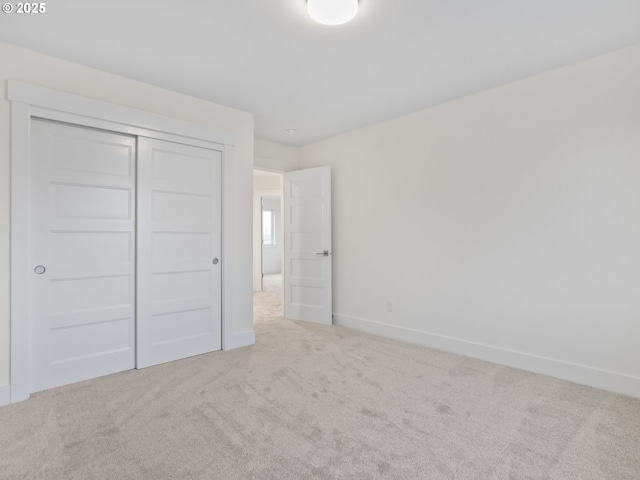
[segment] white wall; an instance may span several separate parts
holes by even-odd
[[[263,274],[276,274],[281,273],[282,255],[282,240],[281,223],[282,219],[281,208],[281,198],[271,197],[263,198],[263,209],[273,211],[274,219],[274,245],[263,245],[262,250]]]
[[[259,172],[254,172],[254,191],[267,190],[282,190],[282,175],[276,174],[270,174],[269,176],[265,176]]]
[[[254,165],[257,169],[275,172],[285,172],[295,170],[298,168],[299,147],[295,147],[261,139],[256,138],[254,145]]]
[[[640,397],[640,45],[316,143],[301,148],[300,168],[332,165],[334,196],[334,307],[336,323],[548,374]],[[386,312],[386,300],[393,301],[394,312]]]
[[[9,382],[9,300],[10,176],[10,106],[6,94],[6,80],[14,79],[70,93],[168,116],[221,129],[233,134],[235,147],[233,173],[233,250],[233,293],[232,303],[233,319],[233,331],[240,341],[252,338],[251,253],[252,208],[253,130],[253,116],[247,113],[169,91],[16,47],[0,42],[0,78],[3,94],[0,106],[0,389]]]

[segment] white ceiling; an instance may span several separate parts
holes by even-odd
[[[55,0],[46,2],[47,12],[35,15],[0,14],[0,40],[253,113],[257,137],[297,146],[454,99],[640,42],[640,0],[360,0],[360,13],[352,23],[336,27],[321,26],[306,17],[305,0]],[[297,135],[287,135],[286,128],[297,128]]]

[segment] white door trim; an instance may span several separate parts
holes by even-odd
[[[10,377],[11,403],[29,398],[28,365],[28,266],[29,216],[30,126],[32,117],[42,118],[109,130],[114,132],[146,137],[199,146],[223,150],[222,201],[222,350],[233,348],[234,339],[231,324],[230,299],[233,295],[231,277],[233,268],[232,255],[232,236],[233,154],[232,137],[223,131],[177,119],[31,85],[21,82],[8,80],[8,98],[11,102],[11,293]]]

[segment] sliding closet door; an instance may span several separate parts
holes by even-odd
[[[138,138],[138,239],[137,314],[137,367],[140,368],[221,349],[221,216],[221,180],[222,152],[158,140]]]
[[[30,267],[29,280],[29,389],[33,392],[133,368],[135,364],[134,340],[135,268],[135,138],[103,131],[47,121],[33,120],[31,127],[30,221],[29,248]]]

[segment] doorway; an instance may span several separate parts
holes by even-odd
[[[282,215],[282,188],[283,178],[282,174],[257,170],[254,170],[254,235],[253,239],[254,249],[253,259],[254,271],[253,289],[254,293],[254,320],[259,320],[274,316],[278,317],[282,316],[282,264],[283,248]]]
[[[277,316],[271,320],[281,317],[328,325],[332,325],[332,259],[331,208],[331,168],[326,166],[275,174],[254,170],[254,324],[262,320],[260,309],[266,301],[269,305],[268,310],[272,312],[276,309],[274,302],[278,298]],[[264,201],[270,197],[280,197],[282,214],[280,255],[281,259],[281,280],[275,289],[270,281],[268,285],[277,296],[265,294],[265,278],[269,279],[263,269],[263,237],[272,238],[264,229],[273,218],[272,214],[263,214]]]

